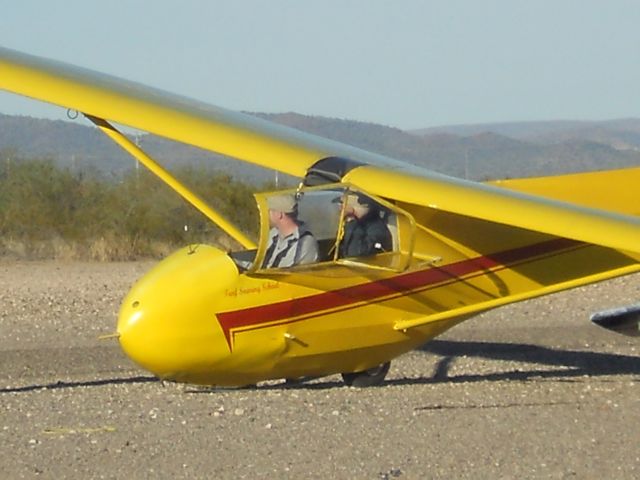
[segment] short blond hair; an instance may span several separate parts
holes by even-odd
[[[297,212],[297,202],[293,194],[283,194],[271,196],[267,198],[267,205],[270,210],[272,210],[290,214]]]

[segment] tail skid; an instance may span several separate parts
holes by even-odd
[[[591,321],[597,325],[617,333],[628,336],[636,337],[640,337],[640,304],[636,304],[630,306],[617,308],[603,311],[596,313],[591,316]]]

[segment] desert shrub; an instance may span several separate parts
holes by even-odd
[[[115,181],[108,181],[92,175],[82,175],[56,166],[47,158],[26,161],[0,162],[0,250],[21,250],[15,246],[22,244],[23,251],[38,252],[36,256],[41,257],[64,251],[67,257],[91,258],[99,260],[126,259],[144,256],[157,256],[187,243],[202,242],[230,246],[234,243],[206,217],[147,170],[134,171]],[[175,173],[181,181],[213,207],[229,218],[241,229],[255,236],[257,229],[257,213],[251,187],[224,174],[210,170],[184,168]]]

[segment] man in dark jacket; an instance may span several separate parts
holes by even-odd
[[[344,204],[344,226],[343,235],[339,245],[339,258],[368,256],[392,250],[392,237],[386,223],[382,218],[379,205],[371,199],[359,193],[350,193],[340,198]]]

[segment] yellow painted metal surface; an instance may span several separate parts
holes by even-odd
[[[349,172],[343,180],[360,186],[377,195],[416,205],[427,206],[434,210],[441,210],[508,225],[623,250],[640,251],[640,219],[633,216],[593,209],[504,189],[500,190],[491,186],[445,177],[419,175],[421,169],[413,173],[409,170],[392,170],[371,166],[363,166]]]
[[[79,111],[93,116],[136,128],[250,162],[265,166],[274,165],[284,172],[302,177],[310,165],[327,154],[313,138],[295,130],[278,126],[251,116],[237,113],[124,80],[67,64],[0,48],[0,88],[5,90]]]
[[[323,287],[298,281],[300,274],[268,276],[240,274],[228,256],[219,250],[205,246],[181,250],[161,262],[135,285],[124,301],[119,317],[118,330],[122,347],[133,360],[162,378],[203,384],[238,385],[274,378],[290,378],[307,375],[321,375],[366,369],[391,359],[421,344],[474,314],[498,305],[556,291],[556,285],[575,286],[638,270],[637,260],[609,249],[556,239],[499,252],[492,258],[479,256],[434,267],[417,266],[401,275],[344,268],[344,275],[335,277]]]
[[[535,296],[545,295],[580,286],[586,283],[594,283],[615,277],[634,273],[640,270],[640,265],[636,264],[632,264],[618,269],[595,274],[591,276],[545,286],[540,286],[532,291],[528,290],[506,296],[492,298],[488,300],[474,304],[453,308],[423,317],[410,320],[399,321],[394,326],[394,330],[404,330],[417,327],[423,325],[464,317],[468,315],[474,315],[482,311],[491,309],[531,298]]]
[[[640,216],[640,203],[638,199],[638,185],[640,185],[640,168],[626,168],[613,170],[581,173],[544,177],[502,180],[491,182],[492,184],[509,189],[555,199],[580,205],[636,216]]]

